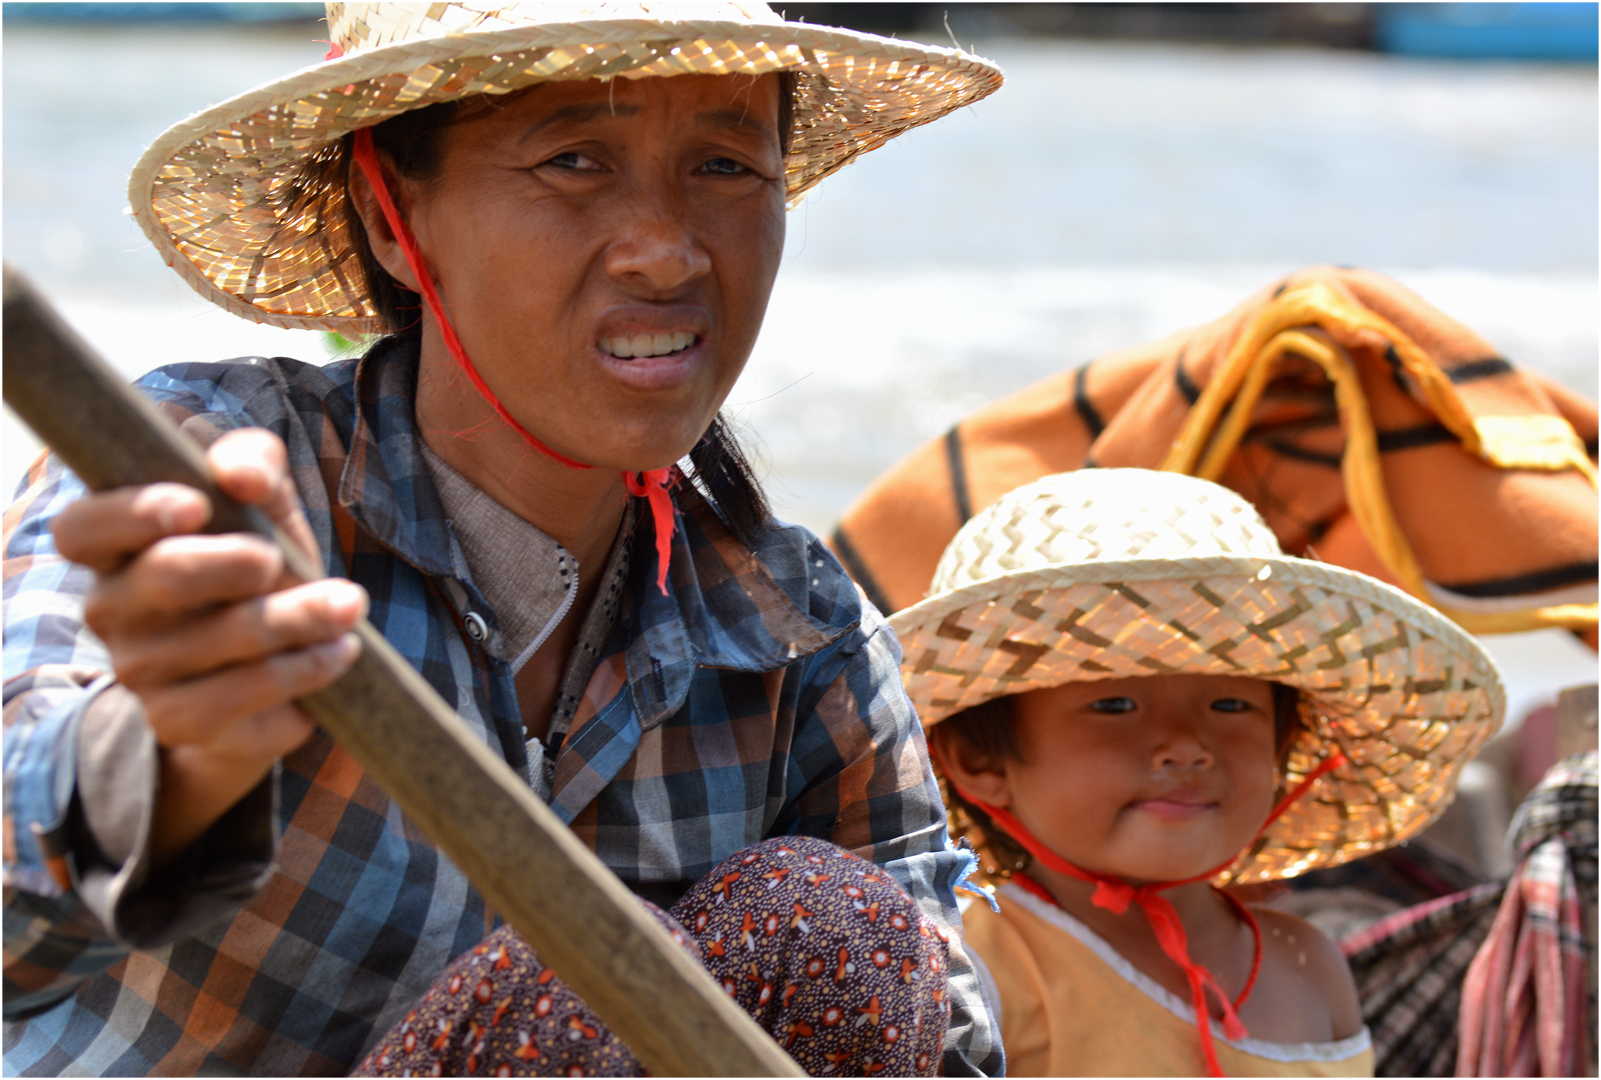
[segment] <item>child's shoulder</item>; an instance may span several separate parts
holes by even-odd
[[[1322,1000],[1328,1016],[1333,1040],[1348,1038],[1360,1032],[1363,1025],[1359,998],[1348,964],[1336,945],[1312,924],[1297,916],[1271,908],[1252,906],[1262,931],[1263,943],[1262,967],[1254,997],[1258,994],[1279,1002]]]

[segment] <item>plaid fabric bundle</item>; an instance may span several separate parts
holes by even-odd
[[[1463,977],[1493,923],[1504,889],[1503,883],[1495,882],[1400,910],[1340,942],[1358,988],[1363,1017],[1373,1040],[1376,1076],[1434,1077],[1455,1075],[1457,1048],[1457,1020]]]
[[[107,651],[81,621],[90,574],[56,552],[49,525],[84,487],[52,457],[30,469],[26,490],[5,514],[4,955],[7,1074],[344,1074],[421,996],[450,960],[482,941],[495,919],[463,876],[339,746],[320,732],[293,753],[177,866],[127,885],[118,904],[95,904],[95,882],[122,876],[80,834],[75,753],[86,709],[111,686]],[[818,836],[879,864],[934,923],[954,933],[959,923],[952,888],[973,860],[951,846],[921,731],[899,680],[896,640],[815,536],[775,524],[755,552],[735,542],[705,502],[680,490],[667,596],[656,589],[657,558],[651,530],[637,530],[618,618],[556,756],[552,809],[634,891],[666,906],[733,852],[772,836]],[[285,441],[294,478],[329,573],[354,579],[371,595],[370,620],[494,751],[526,775],[528,760],[512,674],[491,608],[470,575],[417,445],[415,348],[382,343],[362,359],[320,368],[280,358],[169,366],[144,377],[140,387],[202,441],[236,426],[265,426]],[[949,969],[952,1016],[942,1067],[949,1074],[998,1073],[1002,1056],[971,964],[954,948]],[[480,641],[465,631],[466,614],[478,612],[491,632]]]
[[[1477,633],[1560,625],[1584,632],[1595,645],[1597,589],[1596,405],[1501,356],[1477,334],[1396,283],[1372,272],[1322,267],[1295,272],[1211,323],[1062,372],[983,407],[891,468],[846,511],[830,543],[879,608],[890,614],[922,600],[944,548],[963,524],[1006,492],[1051,474],[1092,466],[1167,469],[1211,479],[1249,499],[1273,529],[1284,551],[1362,572],[1402,588]]]
[[[1373,1035],[1377,1076],[1572,1076],[1583,1066],[1587,1032],[1595,1031],[1596,1004],[1585,981],[1586,944],[1580,912],[1595,909],[1597,872],[1597,782],[1595,752],[1556,764],[1520,807],[1512,823],[1510,843],[1522,864],[1510,882],[1491,883],[1399,911],[1341,942],[1360,993],[1364,1019]]]
[[[1577,1076],[1594,1044],[1595,1006],[1589,995],[1585,958],[1593,943],[1586,943],[1581,912],[1596,905],[1597,839],[1597,754],[1592,752],[1556,764],[1520,808],[1510,831],[1518,868],[1508,885],[1490,934],[1467,973],[1462,995],[1457,1076]]]

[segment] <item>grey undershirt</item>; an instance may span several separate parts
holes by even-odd
[[[473,579],[493,610],[501,637],[500,650],[516,674],[567,614],[579,587],[580,563],[559,542],[482,491],[422,443],[422,454]],[[628,545],[621,540],[632,531],[634,514],[631,500],[602,574],[601,584],[566,662],[545,740],[553,748],[564,738],[616,618],[629,565]]]

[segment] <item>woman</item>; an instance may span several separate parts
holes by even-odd
[[[135,214],[175,270],[222,307],[280,325],[383,333],[361,359],[317,368],[284,359],[170,366],[141,379],[142,388],[203,442],[223,488],[265,510],[324,560],[330,580],[283,589],[276,555],[254,538],[196,536],[209,511],[198,493],[164,484],[91,496],[51,458],[38,462],[6,520],[6,994],[8,1067],[14,1071],[344,1073],[492,923],[480,899],[353,762],[291,703],[336,678],[355,657],[349,629],[362,612],[640,896],[671,905],[734,853],[774,837],[816,837],[871,859],[937,931],[956,926],[952,889],[971,861],[950,846],[917,723],[899,683],[895,640],[814,536],[776,523],[716,412],[752,348],[782,249],[784,204],[863,151],[993,90],[1000,75],[975,57],[722,9],[720,19],[664,20],[661,5],[559,24],[564,7],[330,5],[331,60],[180,123],[148,150],[131,181]],[[952,943],[944,1070],[997,1072],[1000,1051],[969,965]]]

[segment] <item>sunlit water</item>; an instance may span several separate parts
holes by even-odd
[[[1595,397],[1597,377],[1597,98],[1595,68],[1429,62],[1353,53],[992,40],[977,46],[1004,66],[1009,82],[994,98],[900,139],[833,177],[791,215],[786,257],[761,338],[729,404],[762,461],[781,514],[823,532],[867,482],[921,441],[984,402],[1082,360],[1218,316],[1254,289],[1298,265],[1328,261],[1383,269],[1474,327],[1509,357]],[[126,173],[148,141],[185,114],[321,58],[321,26],[94,29],[6,25],[4,39],[4,255],[33,275],[81,332],[130,378],[160,363],[264,353],[318,360],[327,355],[320,335],[253,326],[204,303],[163,266],[124,209]],[[1490,640],[1507,667],[1515,716],[1557,687],[1595,679],[1594,657],[1559,632]],[[13,485],[37,446],[7,414],[2,480]]]

